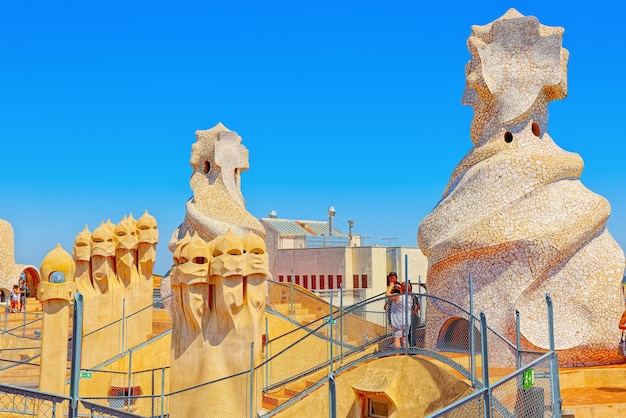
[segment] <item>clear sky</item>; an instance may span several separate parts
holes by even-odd
[[[417,245],[416,232],[420,222],[438,202],[455,166],[472,147],[468,132],[473,110],[459,103],[465,85],[464,66],[470,56],[465,45],[473,24],[486,25],[514,7],[523,14],[537,16],[542,24],[565,27],[563,46],[570,51],[567,99],[550,103],[548,132],[561,148],[580,154],[586,164],[581,179],[585,186],[608,199],[613,209],[608,228],[622,247],[626,249],[626,145],[623,132],[626,60],[623,2],[524,1],[517,4],[494,1],[449,2],[387,1],[180,1],[164,3],[156,1],[37,1],[0,3],[0,139],[0,216],[14,227],[16,262],[39,266],[44,256],[59,243],[70,253],[75,235],[87,225],[91,231],[103,221],[119,222],[126,213],[138,218],[146,209],[157,219],[161,235],[156,273],[164,274],[172,263],[166,241],[184,218],[186,200],[191,196],[189,156],[196,130],[209,128],[220,122],[241,135],[249,153],[250,169],[242,174],[242,190],[249,211],[260,219],[274,209],[280,218],[325,220],[328,206],[336,207],[335,226],[347,232],[347,220],[353,219],[355,233],[367,236],[366,244]]]

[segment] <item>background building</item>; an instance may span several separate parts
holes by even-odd
[[[269,217],[260,219],[266,231],[265,241],[270,260],[270,271],[274,281],[295,283],[325,298],[332,292],[337,292],[343,285],[345,305],[385,292],[386,288],[386,277],[389,271],[395,271],[401,281],[409,280],[413,283],[425,283],[428,264],[426,258],[418,247],[396,246],[361,246],[361,237],[352,234],[352,221],[349,221],[349,233],[345,234],[333,224],[334,208],[330,207],[327,221],[297,220],[279,219],[274,211],[270,212]]]

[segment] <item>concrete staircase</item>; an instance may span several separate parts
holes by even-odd
[[[280,389],[263,394],[262,407],[269,411],[283,404],[298,394],[314,385],[318,381],[320,377],[307,377],[297,381],[293,382]]]
[[[2,330],[0,350],[0,382],[23,387],[36,388],[39,383],[39,359],[30,359],[40,353],[42,320],[37,320],[42,318],[41,305],[37,299],[31,297],[26,300],[25,312],[11,312],[1,308],[0,321],[0,326]]]
[[[274,310],[279,313],[288,317],[301,324],[306,325],[310,323],[323,316],[315,312],[311,312],[308,308],[303,307],[302,303],[273,303]]]
[[[1,334],[2,341],[0,353],[0,380],[5,383],[22,387],[37,388],[39,383],[39,375],[40,371],[39,358],[29,360],[40,353],[41,343],[42,321],[35,321],[42,318],[41,305],[37,299],[28,297],[25,312],[18,312],[12,313],[3,311],[0,315],[0,328],[11,332]],[[153,309],[153,315],[152,332],[145,337],[149,339],[171,328],[172,321],[164,309]],[[69,377],[71,363],[68,358],[67,379]],[[70,320],[68,342],[71,337],[72,328]]]
[[[153,309],[152,314],[152,333],[147,336],[148,340],[149,339],[159,334],[172,328],[172,320],[165,309]]]

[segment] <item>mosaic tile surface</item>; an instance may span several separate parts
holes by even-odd
[[[475,110],[470,132],[473,147],[454,170],[441,200],[421,224],[418,231],[419,246],[429,260],[428,282],[431,293],[452,299],[466,308],[469,304],[468,280],[473,275],[475,311],[485,310],[488,323],[511,341],[515,342],[515,309],[520,312],[522,340],[525,349],[548,349],[547,313],[545,295],[549,294],[554,302],[556,346],[561,366],[595,365],[623,362],[616,352],[617,326],[623,308],[621,284],[625,263],[624,254],[605,226],[611,210],[608,200],[586,188],[579,179],[585,164],[578,154],[561,149],[548,134],[548,102],[566,97],[568,51],[561,46],[564,28],[544,26],[535,18],[510,9],[504,16],[484,26],[473,26],[468,42],[471,59],[466,66],[466,87],[462,102]],[[428,313],[427,344],[434,346],[451,317],[431,306]],[[490,351],[494,364],[510,365],[511,350],[490,341]]]

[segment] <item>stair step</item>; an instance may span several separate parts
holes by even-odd
[[[165,309],[153,309],[152,316],[153,320],[158,321],[170,321],[172,320],[169,315]]]
[[[317,319],[315,315],[316,314],[305,313],[307,314],[296,314],[294,319],[298,322],[305,324],[311,323]]]
[[[288,401],[292,396],[287,395],[282,391],[278,393],[266,394],[263,395],[263,404],[265,405],[269,405],[273,407],[276,407]]]
[[[172,321],[153,321],[152,324],[152,333],[157,334],[159,334],[172,328]]]
[[[287,316],[291,315],[294,311],[297,313],[309,313],[308,309],[302,307],[302,303],[274,303],[273,305],[275,310],[280,313]]]

